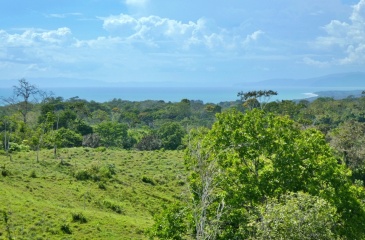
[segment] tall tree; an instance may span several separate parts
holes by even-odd
[[[23,122],[27,124],[27,115],[31,109],[33,101],[37,101],[37,97],[40,96],[41,92],[36,86],[31,84],[26,80],[24,78],[19,80],[19,85],[17,86],[13,86],[13,88],[14,96],[6,100],[9,104],[15,104],[17,107],[23,118]]]
[[[322,133],[314,129],[302,129],[300,125],[286,117],[278,116],[255,109],[241,113],[236,110],[228,111],[217,115],[217,119],[212,128],[205,134],[197,134],[198,140],[194,140],[188,149],[186,162],[189,170],[189,185],[192,189],[196,189],[191,197],[201,211],[192,226],[198,223],[204,223],[204,231],[211,229],[217,229],[217,239],[247,239],[253,236],[256,230],[252,224],[252,218],[260,219],[259,209],[266,204],[269,199],[280,199],[290,192],[296,193],[301,192],[325,200],[329,205],[323,211],[335,209],[340,221],[333,233],[336,238],[353,239],[363,239],[365,235],[365,213],[362,201],[365,196],[364,190],[358,186],[353,185],[349,178],[351,174],[344,164],[339,164],[334,156]],[[209,197],[204,197],[204,187],[210,189]],[[316,224],[314,216],[309,224]],[[224,202],[224,209],[220,212],[221,207]],[[319,232],[323,228],[316,228]],[[215,223],[217,227],[211,228]],[[314,210],[308,207],[308,211]],[[213,174],[209,173],[213,169]],[[303,199],[304,203],[308,200]]]
[[[255,108],[259,108],[263,109],[272,96],[279,94],[275,91],[271,90],[259,90],[257,91],[250,91],[246,92],[240,91],[237,95],[243,103],[245,108],[251,109]]]

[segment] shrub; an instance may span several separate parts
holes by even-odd
[[[106,151],[106,147],[98,147],[94,150],[97,152],[105,152]]]
[[[64,223],[60,226],[62,227],[60,228],[62,232],[68,234],[72,234],[72,232],[68,223]]]
[[[86,223],[87,221],[86,217],[81,213],[72,213],[72,220],[73,222]]]
[[[102,166],[96,163],[92,163],[88,168],[80,170],[76,172],[75,177],[78,180],[88,180],[99,181],[105,178],[112,178],[115,173],[116,173],[115,166],[114,164],[106,164]]]
[[[1,166],[1,174],[4,178],[5,177],[10,175],[10,171],[6,169],[5,164],[2,168]]]
[[[37,175],[35,171],[36,170],[32,170],[30,173],[29,177],[33,178],[37,178]]]
[[[79,180],[83,181],[91,179],[92,177],[88,171],[84,169],[81,170],[77,172],[76,172],[75,176],[77,180]]]
[[[26,152],[30,151],[30,147],[27,145],[15,143],[9,143],[10,146],[9,149],[10,152]]]
[[[105,199],[102,202],[102,206],[115,212],[121,214],[124,212],[123,207],[119,204],[111,200]]]
[[[153,185],[155,185],[156,184],[154,180],[149,177],[145,176],[142,177],[142,182],[147,183]]]

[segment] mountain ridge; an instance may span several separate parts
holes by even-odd
[[[252,82],[241,84],[239,85],[246,88],[248,87],[261,88],[263,87],[268,88],[365,88],[365,72],[349,72],[343,73],[331,74],[312,78],[300,79],[278,78],[280,79],[270,79],[257,82]]]

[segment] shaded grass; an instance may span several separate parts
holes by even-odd
[[[92,149],[75,148],[59,150],[64,163],[54,158],[51,150],[45,150],[41,152],[39,164],[35,160],[36,152],[20,153],[14,154],[11,162],[7,156],[0,156],[0,164],[6,173],[0,176],[0,211],[6,211],[8,218],[8,223],[0,218],[0,239],[7,239],[7,227],[9,228],[13,238],[18,239],[145,239],[144,232],[153,223],[152,216],[160,211],[163,203],[172,201],[181,198],[184,186],[181,182],[184,175],[182,152],[172,151],[143,152],[122,150],[112,150],[100,151]],[[82,171],[86,171],[91,176],[84,179],[78,179],[77,174]],[[146,183],[143,179],[150,179],[154,184]]]

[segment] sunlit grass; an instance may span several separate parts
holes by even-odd
[[[0,171],[8,174],[0,174],[0,239],[8,239],[8,231],[16,239],[145,239],[144,232],[153,223],[152,216],[161,210],[161,204],[181,198],[184,186],[184,170],[182,157],[183,153],[178,151],[167,151],[145,152],[121,150],[107,150],[103,152],[95,149],[81,148],[59,150],[59,157],[55,159],[51,150],[43,150],[40,155],[40,161],[36,162],[36,152],[20,153],[12,154],[12,161],[6,156],[0,156]],[[8,214],[8,224],[4,219],[4,211]],[[85,180],[78,180],[85,176]]]

